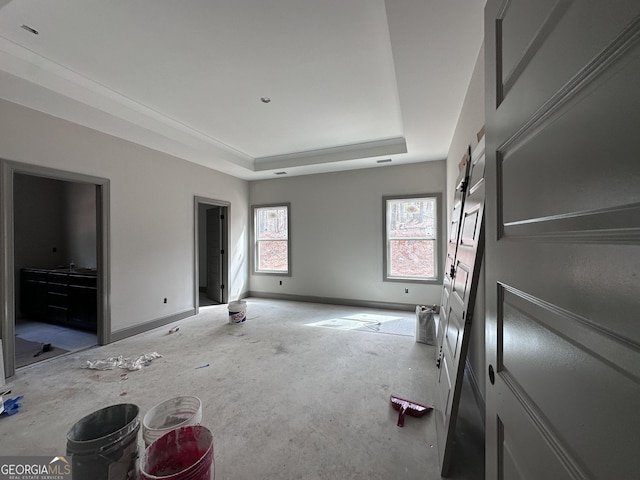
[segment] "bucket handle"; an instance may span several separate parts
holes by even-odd
[[[112,461],[104,455],[110,454],[117,449],[122,447],[125,442],[125,438],[124,438],[112,444],[110,444],[100,447],[97,451],[78,453],[74,453],[71,455],[82,456],[95,456],[105,459],[103,460]],[[136,450],[136,457],[138,456],[137,449]]]
[[[112,444],[101,447],[98,451],[100,456],[103,454],[107,455],[111,453],[115,450],[122,447],[123,444],[131,441],[131,439],[126,437],[133,432],[127,432],[129,433],[118,441]],[[136,432],[137,434],[137,429],[134,429]]]

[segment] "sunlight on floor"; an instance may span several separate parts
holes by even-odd
[[[404,316],[396,316],[373,314],[362,313],[339,318],[335,318],[304,324],[307,326],[330,328],[339,330],[356,331],[369,331],[377,333],[383,333],[410,336],[414,335],[415,323],[415,319]]]

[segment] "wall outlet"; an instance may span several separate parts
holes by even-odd
[[[282,285],[283,284],[281,279],[279,282],[279,285]]]
[[[409,293],[409,289],[407,288],[405,288],[405,293]]]
[[[167,302],[167,298],[164,298],[163,303],[166,304]]]

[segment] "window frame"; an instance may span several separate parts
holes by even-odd
[[[443,194],[440,192],[433,192],[429,193],[408,194],[394,195],[386,195],[382,197],[382,219],[383,241],[383,282],[431,284],[442,284],[443,280],[443,274],[442,243],[444,229],[443,228],[443,211],[442,198]],[[426,278],[404,277],[391,276],[389,273],[390,264],[389,257],[390,250],[389,246],[388,223],[388,200],[422,199],[422,198],[431,198],[435,199],[436,231],[434,242],[434,262],[435,276]]]
[[[279,276],[285,276],[290,277],[292,272],[291,263],[291,204],[287,202],[281,203],[251,205],[251,226],[252,260],[252,274],[256,275]],[[258,260],[259,242],[257,232],[257,210],[266,208],[285,208],[287,212],[287,271],[263,270],[258,269],[259,262]]]

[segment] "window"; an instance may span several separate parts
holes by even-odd
[[[438,243],[440,194],[423,194],[425,195],[383,197],[385,217],[385,231],[384,281],[401,281],[440,282],[440,273]]]
[[[282,205],[253,206],[254,269],[254,273],[290,275],[289,213],[289,204]]]

